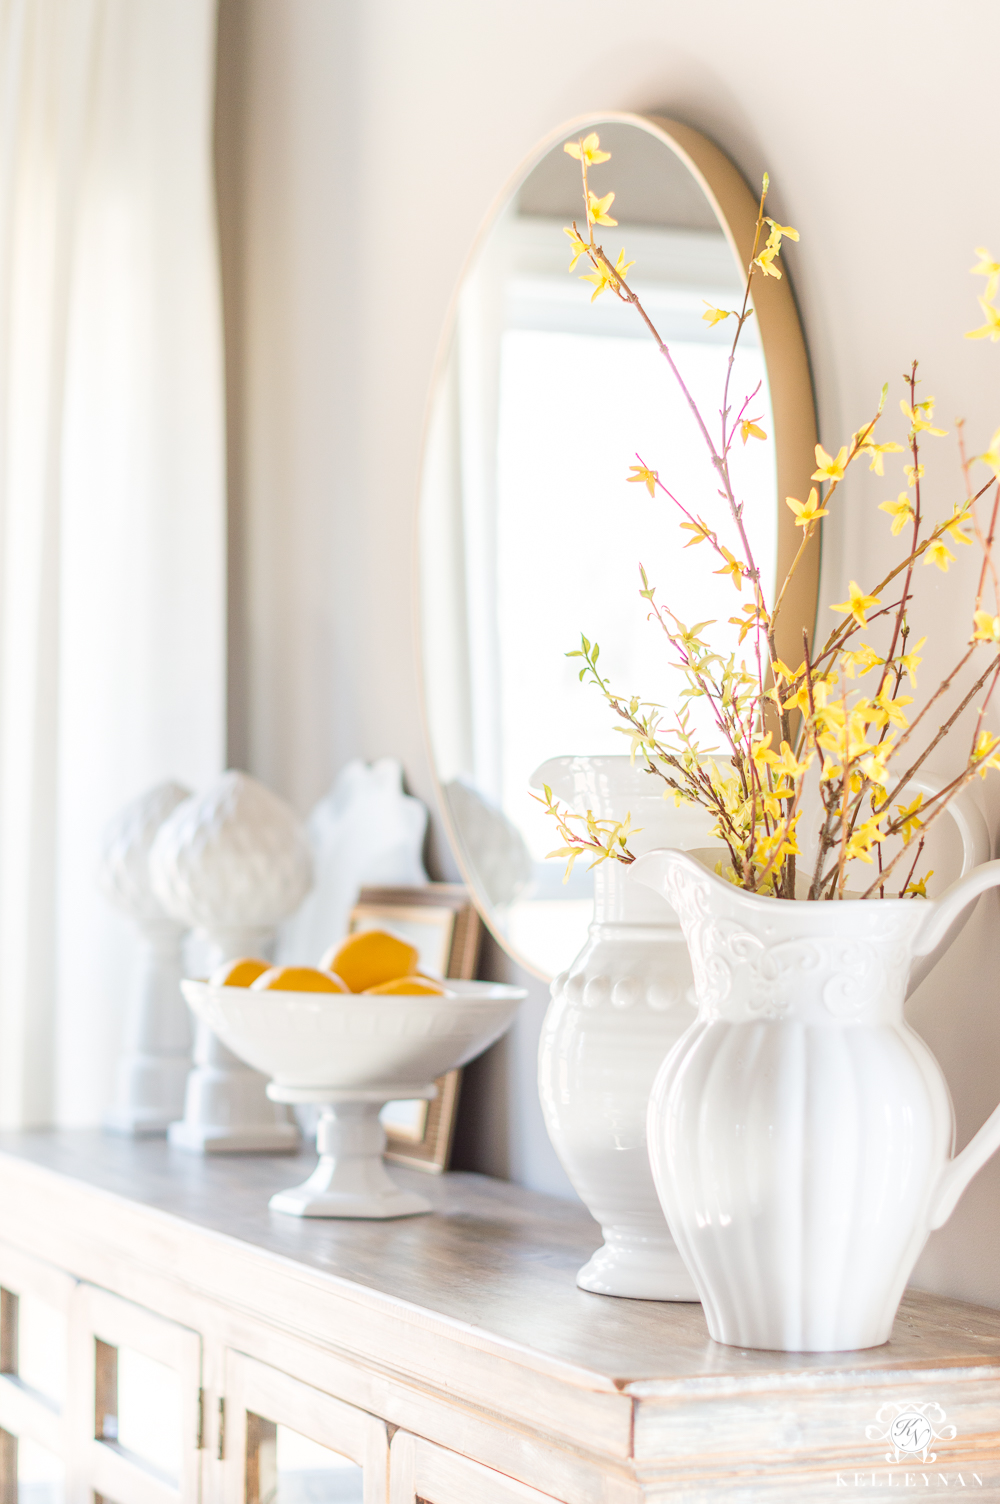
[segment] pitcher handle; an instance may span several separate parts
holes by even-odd
[[[929,1230],[937,1229],[947,1220],[970,1180],[1000,1146],[1000,1106],[998,1106],[959,1155],[948,1162],[932,1195],[928,1219]],[[982,864],[968,876],[955,882],[934,904],[930,922],[918,938],[916,945],[917,954],[937,954],[954,927],[956,920],[981,893],[1000,884],[1000,859]]]
[[[948,1218],[971,1179],[1000,1146],[1000,1106],[998,1106],[959,1155],[947,1164],[932,1198],[928,1223],[930,1230],[938,1229]],[[955,883],[935,903],[935,912],[930,923],[918,941],[919,951],[923,953],[939,947],[958,914],[986,889],[1000,885],[1000,859],[982,865],[968,877]]]
[[[989,861],[991,853],[991,838],[984,816],[968,790],[960,790],[949,802],[946,809],[953,819],[962,843],[962,859],[959,882],[976,868]],[[952,912],[952,917],[930,951],[911,967],[907,991],[907,997],[919,986],[963,928],[970,916],[970,909],[962,902]],[[919,774],[908,781],[908,786],[924,794],[925,798],[934,797],[942,786],[929,777]]]

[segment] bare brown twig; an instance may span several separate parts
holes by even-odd
[[[580,158],[587,227],[586,242],[573,222],[574,260],[585,254],[594,271],[587,279],[633,307],[656,344],[697,426],[738,540],[740,557],[735,557],[701,515],[683,503],[637,453],[639,479],[674,502],[696,542],[706,541],[740,588],[748,581],[753,599],[736,619],[741,643],[751,631],[757,673],[717,654],[699,634],[706,623],[689,629],[655,597],[644,571],[642,593],[694,695],[705,701],[729,751],[733,775],[706,766],[685,710],[672,712],[671,747],[659,706],[615,695],[596,669],[598,649],[583,641],[587,669],[648,767],[672,791],[711,810],[739,880],[753,892],[766,887],[785,899],[795,897],[794,833],[808,770],[818,764],[822,817],[809,898],[844,898],[851,861],[877,859],[877,875],[861,897],[885,896],[886,884],[918,828],[922,831],[900,896],[923,888],[914,881],[928,828],[977,771],[995,765],[994,742],[981,728],[1000,676],[1000,652],[962,695],[959,680],[981,640],[994,641],[998,634],[979,614],[986,581],[991,578],[1000,617],[1000,583],[992,554],[1000,510],[1000,476],[973,492],[961,422],[959,448],[966,500],[922,536],[925,526],[920,435],[932,427],[933,399],[917,403],[917,362],[906,375],[911,503],[885,503],[896,536],[901,515],[912,523],[906,554],[863,599],[854,581],[840,620],[815,652],[803,631],[803,664],[795,671],[778,658],[776,628],[793,576],[830,505],[851,462],[870,452],[872,469],[882,475],[882,455],[901,446],[872,437],[886,401],[886,387],[873,416],[833,458],[817,447],[817,489],[806,504],[790,499],[803,535],[770,612],[728,463],[740,426],[745,444],[758,420],[748,416],[761,385],[736,402],[731,395],[737,349],[745,323],[753,314],[751,295],[754,274],[781,276],[773,264],[785,235],[798,236],[765,216],[767,177],[759,201],[753,244],[739,310],[710,309],[705,316],[714,324],[732,316],[735,328],[726,363],[717,437],[713,436],[672,353],[627,278],[623,249],[617,269],[594,238],[598,218],[605,222],[607,200],[593,210],[586,157],[600,146],[593,136],[567,148]],[[904,676],[914,677],[918,648],[909,651],[909,613],[919,560],[946,568],[953,556],[940,546],[945,535],[970,520],[982,554],[970,645],[910,722],[902,710],[911,700],[901,693]],[[989,680],[964,766],[935,796],[892,815],[889,808]],[[896,761],[931,709],[946,699],[952,707],[920,754],[897,776]],[[888,650],[881,657],[857,634],[891,617]],[[847,677],[879,668],[876,693],[848,692]],[[995,485],[989,524],[984,534],[974,506]],[[588,830],[602,860],[619,855]],[[887,860],[883,842],[902,836],[904,844]],[[901,589],[887,605],[882,600],[901,576]],[[760,250],[765,224],[772,227],[765,248]]]

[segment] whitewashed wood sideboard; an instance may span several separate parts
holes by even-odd
[[[581,1208],[478,1176],[422,1177],[399,1171],[436,1200],[431,1216],[381,1223],[302,1221],[267,1212],[268,1194],[303,1177],[309,1157],[194,1158],[159,1141],[133,1142],[83,1133],[0,1136],[0,1504],[16,1504],[18,1439],[63,1459],[68,1504],[277,1504],[275,1438],[284,1427],[352,1464],[359,1492],[311,1496],[362,1499],[371,1504],[637,1504],[641,1501],[823,1501],[884,1487],[1000,1500],[1000,1313],[920,1294],[907,1296],[890,1345],[864,1353],[802,1356],[733,1350],[708,1339],[700,1308],[609,1299],[576,1290],[573,1274],[598,1243],[595,1226]],[[119,1361],[127,1353],[146,1355],[176,1376],[177,1409],[161,1422],[179,1430],[172,1474],[122,1445],[117,1424],[126,1402]],[[18,1307],[30,1299],[62,1314],[68,1378],[60,1405],[18,1373]],[[889,1425],[901,1412],[924,1416],[928,1450],[894,1452]]]

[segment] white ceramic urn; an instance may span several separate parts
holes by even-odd
[[[646,1147],[646,1105],[659,1064],[694,1020],[691,965],[677,915],[664,899],[633,879],[630,867],[609,860],[595,870],[595,910],[586,945],[569,969],[554,979],[539,1046],[539,1092],[549,1136],[570,1181],[603,1230],[603,1245],[577,1275],[578,1286],[597,1293],[643,1299],[694,1301],[699,1297],[669,1232],[652,1179]],[[702,810],[663,799],[664,783],[626,756],[560,757],[544,763],[531,778],[534,788],[546,784],[572,809],[618,820],[631,812],[633,828],[642,827],[629,846],[640,852],[667,845],[683,848],[705,846],[710,819]]]

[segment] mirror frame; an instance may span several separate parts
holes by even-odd
[[[414,569],[415,637],[420,714],[440,822],[473,901],[487,928],[505,953],[523,970],[547,982],[550,978],[512,946],[493,921],[489,906],[480,897],[476,878],[465,859],[438,776],[428,715],[423,652],[419,543],[419,522],[425,461],[434,400],[449,357],[462,286],[499,217],[539,162],[567,138],[596,129],[607,123],[631,125],[646,132],[667,147],[692,174],[715,213],[738,266],[747,267],[753,246],[758,200],[734,163],[705,134],[668,117],[610,110],[574,117],[551,131],[522,160],[493,199],[463,263],[445,317],[432,372],[423,421],[414,534]],[[812,375],[797,307],[786,270],[781,279],[759,278],[752,298],[768,380],[774,432],[778,516],[776,578],[782,580],[800,544],[791,510],[781,504],[786,495],[807,497],[818,438]],[[812,640],[817,615],[822,525],[804,554],[788,592],[776,636],[779,656],[791,663],[800,652],[803,628]]]

